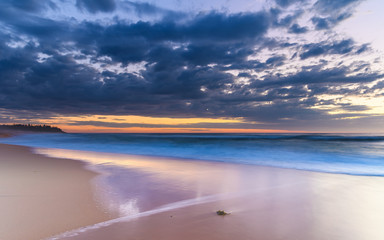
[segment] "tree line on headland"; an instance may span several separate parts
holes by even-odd
[[[4,125],[0,125],[0,129],[7,130],[27,131],[40,132],[63,133],[65,132],[61,129],[57,127],[43,124],[44,125],[32,124],[2,124]]]

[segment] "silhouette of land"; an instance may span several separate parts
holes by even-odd
[[[5,125],[0,125],[0,132],[1,130],[6,131],[6,130],[11,131],[17,131],[36,132],[40,132],[59,133],[64,133],[64,131],[63,130],[59,128],[54,126],[46,125],[24,124],[3,124]]]

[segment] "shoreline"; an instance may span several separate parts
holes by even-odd
[[[384,153],[384,149],[380,144],[381,138],[373,142],[365,140],[356,142],[351,139],[347,139],[340,142],[336,141],[337,145],[332,141],[304,141],[276,140],[276,147],[273,139],[266,141],[255,142],[255,147],[252,141],[244,147],[237,148],[237,141],[226,142],[226,138],[212,142],[197,144],[198,139],[192,140],[192,145],[187,144],[190,139],[175,140],[175,146],[170,143],[174,140],[167,138],[163,147],[161,144],[162,138],[155,140],[153,145],[147,136],[135,143],[136,139],[129,135],[123,135],[119,137],[106,135],[109,142],[102,141],[102,137],[75,135],[50,136],[50,134],[31,135],[27,134],[19,137],[7,139],[0,139],[5,144],[19,144],[35,148],[56,148],[65,150],[86,151],[113,154],[120,154],[144,157],[175,159],[185,161],[197,161],[223,163],[244,164],[250,166],[259,166],[274,167],[284,169],[293,169],[301,171],[319,172],[335,174],[341,174],[361,176],[384,176],[384,164],[379,161]],[[220,144],[228,144],[228,151]],[[333,151],[334,147],[340,148],[339,151]],[[80,143],[79,145],[71,143],[72,141]],[[361,137],[354,136],[355,141]]]
[[[123,183],[112,181],[117,187],[117,193],[123,190],[122,207],[128,205],[131,211],[127,214],[115,219],[68,232],[63,235],[59,235],[57,239],[76,240],[88,239],[97,240],[155,239],[176,240],[210,239],[214,240],[247,239],[274,240],[278,239],[315,240],[337,240],[342,239],[357,240],[366,239],[379,240],[384,239],[384,230],[380,225],[384,220],[384,216],[378,213],[384,210],[382,203],[384,199],[384,178],[316,172],[263,166],[254,166],[230,163],[198,161],[179,161],[175,159],[104,153],[67,150],[53,150],[47,154],[57,157],[60,156],[68,158],[72,156],[100,167],[105,159],[118,162],[127,171],[129,177],[125,180],[118,170],[111,168],[109,163],[105,163],[112,177],[116,175]],[[227,216],[216,216],[218,209],[232,213]]]
[[[0,149],[21,149],[28,152],[27,158],[45,158],[44,164],[50,165],[54,169],[62,171],[62,166],[74,164],[82,176],[87,175],[82,181],[86,190],[91,196],[87,196],[87,204],[100,205],[91,210],[92,214],[99,211],[101,205],[110,207],[102,209],[110,213],[100,213],[98,220],[93,216],[77,226],[68,227],[57,219],[50,219],[59,230],[45,237],[46,239],[97,240],[155,239],[174,240],[210,239],[215,240],[244,239],[277,240],[275,239],[318,240],[326,239],[333,240],[343,239],[356,240],[366,239],[377,240],[384,239],[384,231],[380,223],[384,222],[384,216],[378,213],[384,211],[382,204],[384,200],[384,177],[362,176],[326,173],[265,166],[253,166],[241,164],[216,162],[179,160],[175,158],[155,157],[55,149],[42,149],[0,144]],[[216,216],[216,210],[224,210],[232,214],[226,216]],[[26,225],[31,224],[35,218],[42,220],[38,214],[24,221]],[[62,211],[64,206],[55,206],[54,211]],[[78,217],[67,212],[72,221]],[[119,209],[120,215],[110,210],[114,208]],[[36,230],[30,226],[24,232]],[[74,214],[84,215],[82,209]],[[34,239],[29,236],[15,239]],[[14,225],[14,232],[21,225]],[[40,198],[35,204],[43,204]],[[71,180],[63,179],[62,184]],[[51,175],[47,180],[56,178]],[[92,189],[95,184],[100,185]],[[86,195],[82,190],[81,195]]]
[[[328,171],[302,168],[286,167],[278,165],[259,164],[255,164],[246,162],[233,162],[222,160],[197,159],[185,157],[178,157],[170,156],[138,154],[126,153],[112,152],[100,151],[84,150],[63,148],[45,147],[40,147],[26,146],[26,147],[37,150],[32,153],[37,154],[45,155],[44,149],[50,150],[49,149],[61,151],[66,152],[66,151],[70,152],[87,153],[103,155],[123,156],[129,159],[148,159],[166,161],[177,161],[199,163],[203,163],[222,164],[238,166],[238,165],[246,167],[267,168],[278,169],[290,171],[294,171],[325,174],[353,176],[370,177],[375,177],[384,178],[384,175],[376,174],[352,173],[345,172],[339,171]],[[66,157],[66,158],[77,161],[85,163],[88,167],[90,159],[80,159],[77,157]],[[56,156],[52,155],[53,158],[64,158],[62,157]],[[40,153],[39,151],[40,149],[44,150]],[[90,170],[98,172],[96,169]],[[21,145],[14,145],[17,146],[23,146]],[[48,157],[50,153],[46,155]]]

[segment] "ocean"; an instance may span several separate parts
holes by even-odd
[[[184,159],[223,162],[269,166],[321,172],[373,176],[384,176],[384,136],[362,135],[307,134],[179,134],[128,134],[124,133],[118,134],[68,134],[29,134],[0,139],[1,143],[11,144],[42,148],[53,148],[125,154],[157,156],[178,158],[181,162]]]

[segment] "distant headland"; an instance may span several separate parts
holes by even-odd
[[[44,125],[30,124],[2,124],[4,125],[0,125],[0,130],[16,131],[31,132],[35,132],[54,133],[65,133],[63,130],[57,127],[43,124]]]

